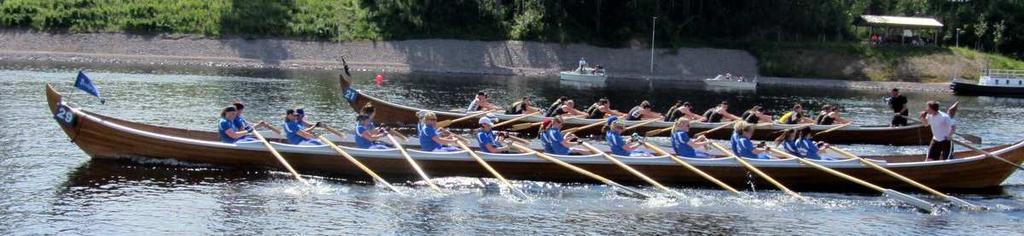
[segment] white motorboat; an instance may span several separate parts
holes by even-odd
[[[607,75],[603,68],[599,69],[595,68],[586,67],[577,70],[569,71],[564,71],[560,72],[560,79],[563,80],[570,81],[593,82],[603,82],[607,79]]]
[[[716,77],[704,80],[705,84],[712,87],[719,87],[737,89],[756,89],[757,85],[756,78],[752,80],[748,80],[741,77],[736,77],[729,75],[717,75]]]

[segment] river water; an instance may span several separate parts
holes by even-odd
[[[513,181],[535,199],[521,201],[496,192],[482,184],[493,179],[440,178],[445,192],[440,195],[412,182],[399,184],[410,196],[400,196],[361,181],[311,176],[315,187],[302,187],[284,173],[210,166],[182,166],[145,162],[92,160],[66,138],[46,109],[43,86],[51,82],[88,110],[144,123],[213,131],[218,110],[236,97],[247,103],[247,118],[277,120],[286,107],[304,106],[313,118],[347,128],[355,116],[338,95],[334,72],[286,71],[243,73],[216,71],[169,70],[152,73],[121,68],[89,73],[107,101],[105,105],[72,88],[74,69],[6,68],[0,74],[0,234],[43,234],[138,235],[161,234],[388,234],[499,235],[600,234],[870,234],[987,235],[1024,233],[1019,226],[1024,218],[1024,180],[1019,173],[1011,176],[999,191],[955,196],[991,208],[977,213],[950,208],[931,215],[872,194],[804,193],[812,201],[799,203],[772,189],[749,189],[750,197],[737,198],[721,190],[679,188],[687,197],[679,199],[658,198],[643,200],[621,197],[604,185]],[[862,124],[886,124],[888,120],[883,91],[862,91],[769,87],[753,91],[714,91],[692,84],[636,80],[610,81],[606,86],[564,83],[552,78],[527,78],[388,74],[379,86],[370,73],[356,73],[355,87],[382,98],[407,105],[438,109],[461,108],[476,91],[487,90],[498,105],[520,96],[533,96],[543,105],[563,94],[588,105],[596,97],[609,97],[620,110],[647,98],[661,111],[676,99],[688,99],[700,110],[726,99],[731,102],[733,112],[760,103],[776,114],[795,101],[803,101],[806,108],[838,103],[844,110],[844,116]],[[1024,128],[1019,125],[1024,99],[955,97],[947,93],[909,93],[912,110],[918,111],[925,100],[961,101],[959,130],[983,137],[987,145],[1011,143],[1021,138]],[[868,146],[844,146],[860,154],[922,153],[925,147]]]

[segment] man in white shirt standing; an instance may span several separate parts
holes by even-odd
[[[955,122],[947,113],[939,111],[939,103],[936,101],[927,101],[926,108],[920,115],[921,119],[926,121],[925,125],[929,126],[933,135],[927,156],[927,160],[942,160],[951,159],[953,150],[951,140],[955,130]]]

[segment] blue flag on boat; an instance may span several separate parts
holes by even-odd
[[[99,92],[97,88],[93,84],[91,80],[81,71],[79,71],[74,86],[100,99],[101,104],[105,103],[105,100],[101,97]]]

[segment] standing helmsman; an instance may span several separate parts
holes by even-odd
[[[909,112],[906,106],[908,101],[906,97],[901,94],[900,93],[898,88],[893,88],[889,96],[885,98],[888,104],[892,109],[894,113],[891,123],[891,127],[906,126],[908,123],[906,116],[909,116]]]
[[[936,101],[928,101],[926,105],[925,111],[920,114],[920,118],[925,121],[925,125],[930,126],[933,135],[927,156],[927,160],[946,160],[952,157],[953,148],[951,140],[955,130],[955,121],[945,112],[939,111],[939,103]]]

